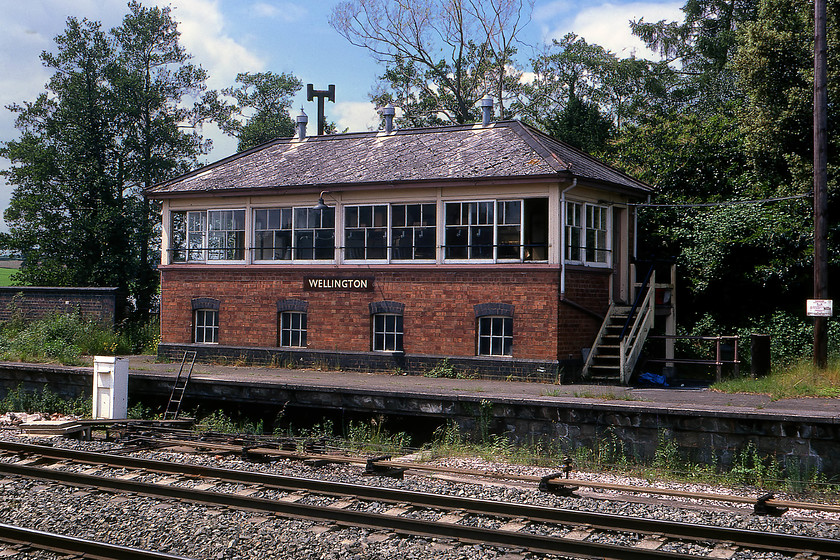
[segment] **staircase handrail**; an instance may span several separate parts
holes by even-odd
[[[640,291],[640,295],[644,293],[644,298],[641,303],[638,307],[638,311],[629,332],[626,337],[623,329],[620,341],[620,370],[621,382],[625,384],[629,382],[630,375],[646,339],[646,335],[652,325],[655,297],[655,273],[651,268],[643,285],[650,283],[646,291]],[[631,313],[628,323],[634,317]]]
[[[626,334],[630,324],[640,304],[640,302],[646,295],[648,292],[644,289],[651,283],[655,284],[655,280],[651,281],[652,277],[655,278],[655,264],[652,263],[643,281],[640,285],[637,293],[624,326],[619,336],[619,340],[623,340]]]
[[[582,371],[582,375],[584,378],[588,377],[589,369],[594,358],[597,352],[597,349],[605,333],[609,319],[613,314],[615,306],[615,303],[611,303],[604,320],[597,335],[596,336],[585,361]]]

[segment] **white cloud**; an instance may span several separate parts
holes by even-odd
[[[660,20],[675,21],[682,21],[684,16],[681,8],[684,2],[680,1],[674,2],[633,2],[625,4],[619,4],[608,2],[582,9],[570,20],[566,20],[551,26],[551,30],[546,37],[546,42],[561,38],[571,31],[582,37],[589,43],[598,44],[612,51],[621,57],[628,57],[633,54],[641,58],[659,58],[658,53],[651,52],[640,39],[631,34],[629,20],[644,18],[647,22],[655,22]]]
[[[279,19],[287,23],[291,23],[303,20],[307,14],[307,10],[304,7],[296,5],[290,2],[280,2],[276,3],[258,2],[251,7],[255,16],[266,18]]]
[[[157,4],[163,6],[171,4],[173,17],[178,23],[178,28],[181,33],[181,41],[186,50],[193,55],[194,61],[207,70],[209,75],[208,86],[217,89],[229,86],[234,83],[237,72],[261,71],[265,65],[264,61],[225,33],[225,20],[219,8],[217,0],[158,0]]]
[[[328,114],[327,119],[336,121],[338,131],[343,131],[347,128],[349,132],[357,132],[377,129],[379,124],[379,116],[373,104],[368,102],[337,102],[334,108],[326,108]]]

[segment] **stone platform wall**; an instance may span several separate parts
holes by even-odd
[[[784,464],[805,473],[819,471],[830,479],[840,475],[840,418],[776,415],[759,411],[748,413],[675,410],[645,405],[590,402],[540,402],[535,400],[491,399],[478,395],[401,394],[370,390],[322,387],[317,388],[265,383],[245,383],[194,378],[189,384],[187,409],[200,399],[206,411],[223,404],[247,403],[252,410],[261,406],[283,408],[287,417],[292,417],[296,410],[343,412],[392,417],[391,426],[406,426],[405,418],[422,418],[441,422],[455,421],[465,433],[483,428],[525,443],[540,440],[557,443],[570,453],[578,447],[594,449],[606,442],[620,442],[627,453],[638,459],[653,460],[661,437],[676,444],[681,455],[697,462],[729,467],[738,452],[752,445],[761,457],[775,457]],[[32,365],[0,364],[0,398],[10,389],[22,384],[28,389],[46,385],[67,398],[89,393],[92,380],[90,368],[66,368]],[[170,393],[173,377],[135,372],[129,376],[129,399],[146,403],[165,402]]]

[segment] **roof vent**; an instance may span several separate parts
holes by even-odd
[[[482,123],[484,126],[488,126],[492,119],[492,115],[494,103],[493,98],[489,94],[483,98],[479,101],[479,105],[482,111]]]
[[[393,132],[394,124],[394,117],[396,112],[394,106],[390,103],[381,109],[381,113],[385,120],[385,130],[387,134]]]
[[[308,121],[308,117],[301,107],[301,113],[296,117],[297,133],[298,140],[302,140],[306,138],[306,130]]]

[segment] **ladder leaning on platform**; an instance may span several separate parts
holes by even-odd
[[[168,403],[163,418],[165,420],[176,420],[179,413],[184,394],[192,372],[196,356],[196,351],[185,351],[178,373],[176,377]],[[191,355],[188,370],[184,373],[185,365],[187,361],[188,355]]]

